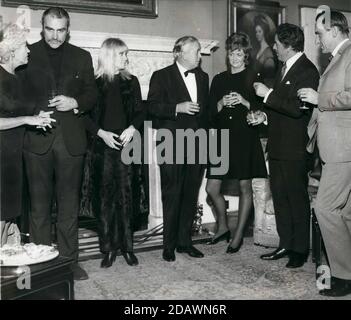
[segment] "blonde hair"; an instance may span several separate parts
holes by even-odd
[[[4,29],[0,31],[0,63],[3,63],[9,60],[11,52],[12,52],[19,48],[22,44],[26,43],[26,38],[29,30],[22,27],[16,24],[10,23],[4,27]]]
[[[118,50],[123,47],[127,48],[127,45],[121,39],[117,38],[108,38],[103,42],[99,52],[97,69],[96,72],[96,78],[102,77],[111,82],[115,75],[115,58]],[[131,79],[131,74],[126,70],[120,70],[120,74],[123,79]]]

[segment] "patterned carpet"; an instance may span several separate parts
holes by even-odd
[[[139,265],[135,267],[128,266],[122,256],[118,257],[114,265],[108,269],[100,269],[100,260],[90,260],[81,263],[90,275],[90,280],[75,282],[75,298],[87,300],[121,300],[125,299],[136,300],[177,300],[191,299],[200,300],[216,299],[214,300],[259,299],[277,300],[286,299],[327,299],[318,294],[314,273],[314,265],[310,259],[302,268],[290,270],[284,267],[288,259],[268,262],[259,259],[259,255],[270,250],[253,245],[253,238],[245,238],[244,245],[237,254],[225,254],[226,243],[222,242],[214,246],[208,246],[204,244],[195,245],[206,254],[203,259],[194,259],[185,254],[176,253],[176,261],[171,263],[162,260],[160,250],[138,253]],[[347,300],[351,299],[351,295],[343,298]]]

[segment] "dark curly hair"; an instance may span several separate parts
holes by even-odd
[[[245,55],[245,64],[248,64],[249,60],[250,52],[252,48],[251,43],[249,36],[245,33],[241,32],[236,32],[238,33],[232,33],[226,40],[226,42],[225,47],[227,51],[242,50],[244,51]]]
[[[292,24],[287,23],[283,23],[278,26],[276,34],[279,41],[283,44],[285,48],[291,46],[293,50],[297,52],[299,51],[303,51],[304,49],[304,34],[302,30],[299,26]]]

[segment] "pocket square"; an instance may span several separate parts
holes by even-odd
[[[291,84],[290,81],[288,81],[284,84],[289,85]]]

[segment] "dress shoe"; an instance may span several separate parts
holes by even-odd
[[[225,240],[227,241],[227,244],[229,242],[231,234],[229,230],[219,236],[218,237],[214,237],[208,242],[205,244],[212,245],[217,244],[219,242]]]
[[[307,255],[305,254],[294,252],[290,252],[289,256],[289,260],[287,264],[286,265],[287,268],[297,268],[302,267],[307,260]]]
[[[133,252],[123,252],[123,254],[122,254],[124,258],[128,265],[133,266],[139,265],[138,264],[138,260],[136,256],[135,256]]]
[[[189,246],[191,247],[179,247],[175,250],[180,253],[186,253],[190,256],[196,258],[200,258],[204,257],[204,254],[193,246]]]
[[[227,247],[226,253],[229,253],[230,254],[238,252],[243,244],[243,238],[242,238],[238,246],[236,247],[235,248],[230,245]]]
[[[105,253],[101,262],[100,267],[103,268],[108,268],[112,266],[111,258],[111,254],[113,253],[109,252],[107,253]]]
[[[324,289],[320,291],[319,292],[320,295],[334,297],[338,297],[345,296],[349,294],[351,294],[351,281],[332,277],[331,285],[331,289]]]
[[[74,264],[72,268],[73,274],[74,281],[75,280],[77,281],[82,280],[87,280],[89,278],[87,272],[77,263],[75,264]]]
[[[281,248],[279,247],[274,251],[270,253],[261,255],[260,258],[264,260],[277,260],[289,255],[289,250],[285,249],[286,248]]]
[[[173,250],[169,250],[165,249],[164,251],[163,249],[163,253],[162,256],[164,260],[170,262],[175,261],[175,255]]]

